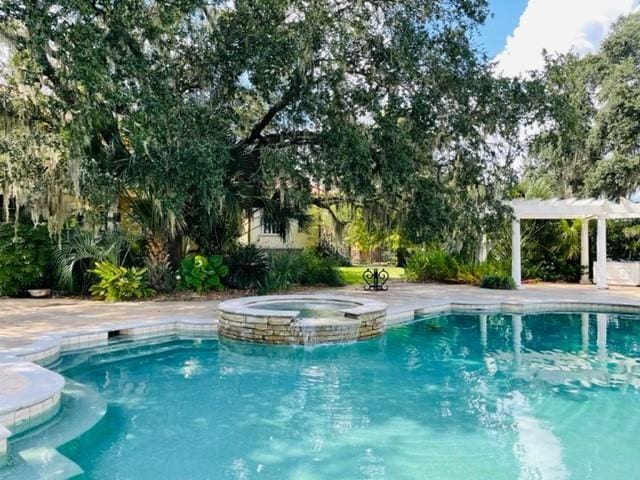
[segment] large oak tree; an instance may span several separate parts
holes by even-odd
[[[303,0],[171,1],[5,0],[0,8],[1,31],[12,46],[12,75],[8,83],[15,98],[32,105],[28,110],[64,141],[62,154],[80,195],[95,207],[145,202],[133,209],[160,258],[170,250],[172,239],[181,232],[212,248],[218,248],[235,235],[241,215],[254,208],[264,208],[267,218],[286,226],[289,217],[304,220],[306,210],[312,202],[335,213],[339,204],[349,203],[363,209],[368,221],[394,226],[415,243],[441,239],[470,244],[503,210],[499,198],[514,179],[509,168],[522,101],[519,83],[495,78],[485,57],[472,46],[472,33],[488,14],[486,0]]]

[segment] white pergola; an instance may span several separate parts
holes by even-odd
[[[640,203],[636,203],[624,198],[620,198],[618,203],[603,199],[571,199],[534,200],[516,199],[510,202],[514,212],[514,217],[512,223],[512,276],[518,288],[521,284],[521,238],[520,221],[524,219],[545,219],[549,220],[570,219],[582,219],[581,242],[581,264],[582,270],[581,283],[589,283],[588,270],[589,263],[588,226],[588,220],[597,219],[597,233],[596,264],[594,275],[598,289],[607,289],[607,272],[606,219],[623,219],[640,218]]]

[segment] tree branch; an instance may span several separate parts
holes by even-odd
[[[270,107],[263,117],[255,124],[249,134],[241,143],[248,145],[259,139],[261,135],[261,133],[269,124],[278,113],[288,106],[292,99],[295,97],[299,90],[300,86],[300,79],[297,75],[291,82],[289,87],[278,101]]]

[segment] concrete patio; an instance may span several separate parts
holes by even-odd
[[[168,319],[207,322],[214,322],[217,317],[217,301],[160,302],[156,301],[109,304],[88,300],[58,299],[0,299],[0,353],[6,349],[28,345],[43,335],[65,330],[92,330],[103,325],[112,325],[120,323],[152,323]],[[318,293],[344,295],[367,296],[388,303],[390,314],[404,312],[453,302],[475,304],[558,302],[640,306],[640,288],[628,287],[613,287],[607,290],[597,290],[591,285],[559,284],[544,284],[524,285],[521,289],[510,291],[489,290],[465,285],[394,283],[387,292],[365,292],[361,288],[353,286],[335,289],[321,289],[305,291],[310,294]]]

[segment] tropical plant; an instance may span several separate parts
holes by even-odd
[[[611,258],[623,260],[640,260],[640,221],[636,220],[614,220],[607,223],[607,253]]]
[[[13,296],[21,293],[28,288],[35,288],[50,287],[52,279],[49,274],[52,270],[52,244],[46,228],[42,226],[38,227],[7,224],[1,224],[0,229],[0,296]]]
[[[558,234],[556,243],[552,247],[553,252],[567,260],[575,260],[580,257],[581,247],[581,236],[582,220],[578,219],[572,221],[565,219],[561,219],[557,225],[557,230]]]
[[[284,291],[294,286],[300,282],[301,271],[300,266],[300,256],[299,252],[287,251],[270,254],[268,258],[269,267],[261,288],[261,293],[267,293],[271,292]]]
[[[172,275],[170,256],[171,243],[176,241],[185,228],[182,212],[178,210],[162,196],[143,191],[133,193],[127,190],[122,203],[124,212],[141,228],[146,241],[146,262],[149,274],[149,281],[152,287],[158,291],[164,291],[167,287],[167,277]]]
[[[508,290],[515,289],[515,283],[513,279],[510,275],[503,274],[501,275],[487,275],[482,278],[480,285],[482,288],[493,289],[497,289]]]
[[[91,272],[97,262],[106,261],[116,265],[121,265],[126,262],[130,255],[129,245],[120,231],[101,232],[97,234],[87,229],[77,228],[65,233],[64,239],[54,255],[58,282],[61,288],[68,291],[82,293],[87,292],[94,278]]]
[[[263,286],[269,270],[269,265],[265,252],[254,245],[247,245],[238,247],[228,255],[226,260],[229,270],[229,274],[226,278],[226,283],[233,288],[245,290],[258,290]]]
[[[155,294],[155,291],[149,287],[147,277],[147,272],[145,268],[130,267],[129,268],[116,265],[107,261],[96,262],[95,267],[90,272],[96,275],[99,282],[91,286],[90,291],[93,296],[101,298],[108,302],[147,298]]]
[[[177,285],[177,279],[173,268],[167,260],[163,263],[151,263],[147,257],[144,262],[145,267],[147,270],[149,279],[153,278],[156,285],[153,289],[157,292],[170,292],[174,291]]]
[[[196,254],[197,255],[191,255],[181,261],[178,286],[181,288],[193,289],[200,293],[212,289],[223,290],[222,278],[226,277],[229,272],[228,267],[223,264],[223,257],[220,255],[213,255],[208,257]]]

